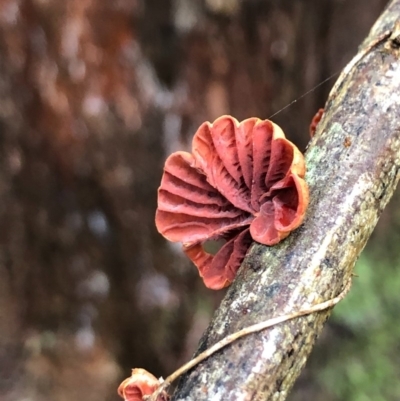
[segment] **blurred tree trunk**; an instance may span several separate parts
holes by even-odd
[[[240,119],[252,116],[266,118],[344,66],[386,2],[381,0],[342,2],[312,0],[301,2],[286,1],[142,0],[0,0],[0,290],[0,399],[15,400],[28,397],[39,400],[83,399],[87,400],[114,399],[118,382],[132,366],[140,366],[164,376],[192,353],[191,345],[201,333],[200,310],[217,304],[222,294],[210,294],[201,287],[194,268],[156,234],[153,222],[157,189],[164,157],[172,151],[187,148],[198,124],[228,112]],[[308,124],[313,114],[324,103],[330,84],[322,86],[274,119],[283,126],[289,138],[304,146],[308,140]]]

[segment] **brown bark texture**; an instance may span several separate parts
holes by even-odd
[[[396,0],[390,3],[361,46],[355,59],[346,67],[332,91],[327,103],[324,116],[306,152],[307,172],[306,179],[310,187],[310,204],[304,225],[286,240],[274,247],[254,245],[242,265],[238,277],[227,293],[211,324],[201,340],[198,352],[202,351],[227,335],[252,324],[324,301],[338,295],[351,278],[354,265],[372,232],[382,211],[392,196],[400,177],[400,70],[399,29],[400,1]],[[296,319],[239,340],[211,357],[187,374],[181,381],[172,400],[285,400],[299,374],[330,312],[326,311]]]

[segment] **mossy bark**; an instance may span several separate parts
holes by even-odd
[[[306,153],[307,171],[306,179],[310,188],[310,204],[304,224],[279,245],[270,247],[254,244],[208,329],[200,341],[199,353],[227,335],[252,324],[324,301],[337,295],[351,278],[353,267],[373,230],[382,211],[390,199],[400,177],[400,52],[396,24],[400,11],[400,0],[395,0],[390,3],[360,48],[355,62],[345,69],[327,102],[325,114]],[[298,318],[259,333],[241,339],[214,355],[183,377],[172,400],[284,400],[299,374],[330,312],[326,311]]]

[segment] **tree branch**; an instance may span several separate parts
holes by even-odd
[[[400,13],[400,0],[393,0],[372,29],[356,57],[345,69],[331,93],[321,122],[306,154],[307,174],[311,200],[305,223],[282,243],[272,247],[254,245],[243,263],[237,278],[231,287],[201,341],[197,354],[226,336],[247,326],[322,302],[340,293],[352,274],[352,270],[380,215],[393,193],[400,176],[400,69],[399,30],[395,23]],[[284,400],[305,363],[314,343],[330,313],[329,310],[295,319],[240,339],[207,359],[182,378],[172,400]]]

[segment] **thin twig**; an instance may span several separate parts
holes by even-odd
[[[331,308],[341,301],[346,296],[350,289],[352,280],[350,278],[343,290],[338,296],[329,300],[301,310],[293,312],[263,321],[245,328],[225,337],[221,340],[200,354],[178,369],[165,379],[157,390],[150,396],[145,398],[148,401],[157,401],[158,396],[170,386],[172,382],[212,355],[216,352],[237,340],[252,333],[256,333],[276,325],[295,318],[325,310]]]

